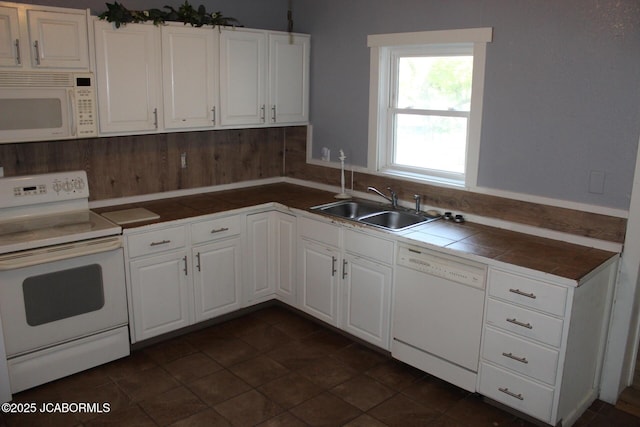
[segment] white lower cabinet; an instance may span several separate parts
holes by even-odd
[[[130,318],[133,322],[130,326],[132,342],[149,338],[189,325],[192,321],[192,292],[188,274],[189,270],[184,226],[168,227],[144,233],[129,235],[126,241],[128,258],[132,260],[128,263],[129,285],[129,302],[132,312]]]
[[[279,300],[294,305],[296,294],[295,278],[296,254],[296,216],[275,211],[270,211],[247,215],[247,238],[246,265],[247,277],[245,286],[247,303],[253,304],[268,300],[276,296]]]
[[[345,331],[380,347],[385,349],[389,349],[390,299],[390,294],[392,278],[392,267],[376,263],[351,254],[346,254],[343,260],[344,294],[344,315],[342,322]]]
[[[477,389],[479,393],[552,425],[570,426],[598,396],[599,379],[608,322],[611,292],[616,263],[612,262],[592,275],[582,283],[573,285],[569,281],[562,283],[530,277],[519,272],[490,268],[489,272],[479,376]]]
[[[198,246],[192,249],[192,258],[195,263],[193,272],[195,305],[195,321],[197,322],[209,319],[241,308],[241,244],[239,236],[221,241]]]
[[[299,305],[300,309],[317,318],[333,326],[338,326],[338,285],[340,280],[337,268],[341,263],[341,255],[338,249],[302,239],[300,249],[301,257],[299,267],[300,271],[299,288]]]
[[[190,303],[191,295],[187,273],[187,257],[185,251],[179,251],[143,258],[130,263],[132,297],[135,316],[134,321],[135,335],[138,341],[145,339],[187,326],[192,322],[190,316]]]
[[[392,277],[393,270],[390,264],[393,258],[394,242],[361,232],[320,221],[299,218],[301,260],[299,264],[300,309],[327,323],[338,327],[355,336],[384,349],[389,349],[389,333]]]
[[[127,234],[126,245],[129,294],[131,342],[136,342],[159,335],[241,308],[241,233],[240,220],[237,216],[199,220],[186,225],[164,225],[152,230]]]

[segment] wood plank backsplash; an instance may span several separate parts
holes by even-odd
[[[557,207],[449,188],[440,187],[362,173],[354,173],[354,190],[365,192],[369,185],[382,190],[392,186],[401,200],[412,201],[414,194],[420,194],[424,205],[437,206],[442,209],[487,217],[593,238],[619,243],[624,242],[626,227],[626,219],[622,218]],[[306,164],[306,127],[287,128],[286,139],[286,176],[338,186],[340,185],[340,173],[339,169]],[[350,172],[346,178],[349,186],[351,180]]]
[[[283,176],[338,186],[340,185],[340,173],[338,169],[306,164],[306,126],[175,133],[12,144],[0,144],[0,162],[6,176],[76,170],[87,170],[92,201],[226,184],[244,181]],[[413,200],[413,194],[420,194],[425,205],[437,206],[442,209],[494,218],[619,243],[623,243],[626,226],[626,219],[453,189],[422,184],[362,173],[354,173],[354,190],[365,191],[369,185],[383,189],[391,185],[402,200]],[[187,168],[181,169],[181,153],[186,153]]]
[[[6,176],[76,170],[87,170],[91,201],[232,183],[242,181],[283,176],[284,128],[263,128],[258,129],[227,130],[159,134],[13,144],[0,144],[0,162]],[[186,153],[187,168],[181,169],[181,153]]]

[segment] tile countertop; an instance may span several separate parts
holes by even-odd
[[[439,220],[398,233],[393,233],[408,239],[450,249],[462,254],[469,254],[547,273],[572,280],[579,281],[599,266],[616,255],[616,253],[473,223],[458,224]],[[159,219],[122,225],[123,229],[133,228],[151,224],[182,219],[259,205],[265,203],[276,202],[292,208],[307,210],[311,207],[336,201],[333,197],[333,193],[296,185],[283,183],[266,185],[143,202],[132,204],[95,208],[95,212],[100,213],[137,207],[145,208],[160,215]]]

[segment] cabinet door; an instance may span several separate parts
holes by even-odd
[[[342,263],[339,251],[305,240],[301,240],[301,258],[299,268],[299,284],[300,288],[299,303],[301,309],[317,318],[335,326],[338,326],[338,286],[340,278],[338,268]]]
[[[195,320],[202,321],[229,312],[239,309],[241,303],[240,242],[240,238],[232,238],[193,248],[194,274]]]
[[[295,123],[308,122],[309,63],[310,39],[308,35],[269,34],[269,51],[270,101],[269,122],[274,123]]]
[[[32,63],[33,67],[52,68],[81,69],[89,70],[89,61],[87,27],[87,18],[85,13],[79,14],[63,13],[29,10],[27,12],[30,41],[30,48],[32,52]]]
[[[164,26],[162,30],[162,47],[164,110],[164,125],[166,129],[202,128],[215,126],[216,104],[215,106],[217,75],[217,46],[216,41],[218,32],[203,28]]]
[[[21,67],[24,58],[20,49],[20,36],[18,14],[18,9],[10,7],[0,7],[0,66],[7,67]]]
[[[253,214],[247,216],[248,248],[247,258],[248,262],[247,270],[248,274],[247,299],[248,303],[253,303],[261,298],[266,297],[275,293],[274,267],[274,251],[276,238],[274,229],[272,212],[264,212],[266,213]]]
[[[281,300],[295,306],[296,288],[296,238],[297,220],[295,216],[281,213],[276,213],[275,222],[275,240],[276,248],[273,250],[276,257],[274,264],[275,268],[275,289],[276,293]]]
[[[221,120],[221,125],[241,125],[262,124],[266,122],[266,65],[267,61],[266,50],[266,33],[237,29],[232,30],[222,29],[220,36],[220,66]]]
[[[342,267],[342,274],[344,281],[343,329],[352,334],[384,349],[389,349],[390,298],[392,275],[392,271],[390,267],[368,261],[352,255],[345,255]]]
[[[191,324],[190,308],[191,292],[189,288],[187,265],[188,261],[185,252],[179,251],[137,260],[130,263],[131,285],[135,337],[134,341],[139,341],[177,329]]]
[[[160,40],[159,29],[153,25],[131,24],[116,29],[111,23],[96,20],[95,26],[96,64],[97,71],[100,131],[104,133],[119,132],[153,131],[159,128],[160,88],[159,80],[160,60]]]

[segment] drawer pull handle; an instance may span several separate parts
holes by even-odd
[[[161,241],[156,242],[152,242],[151,241],[150,246],[155,246],[167,244],[171,242],[170,240],[163,240]]]
[[[507,317],[506,321],[513,324],[529,329],[533,329],[533,327],[530,323],[526,323],[526,324],[519,321],[515,318],[512,319],[508,318]]]
[[[519,357],[514,355],[510,352],[508,353],[504,352],[501,354],[505,357],[515,360],[524,364],[528,364],[529,363],[526,357]]]
[[[222,232],[227,231],[230,229],[226,227],[222,227],[218,229],[215,229],[211,230],[211,234],[219,233]]]
[[[537,298],[535,294],[533,293],[528,293],[524,292],[519,289],[509,289],[509,293],[510,292],[523,296],[533,299],[535,299]]]
[[[517,399],[522,401],[524,398],[520,393],[518,394],[514,394],[516,393],[512,392],[507,388],[506,387],[504,388],[499,387],[498,389],[499,391]]]

